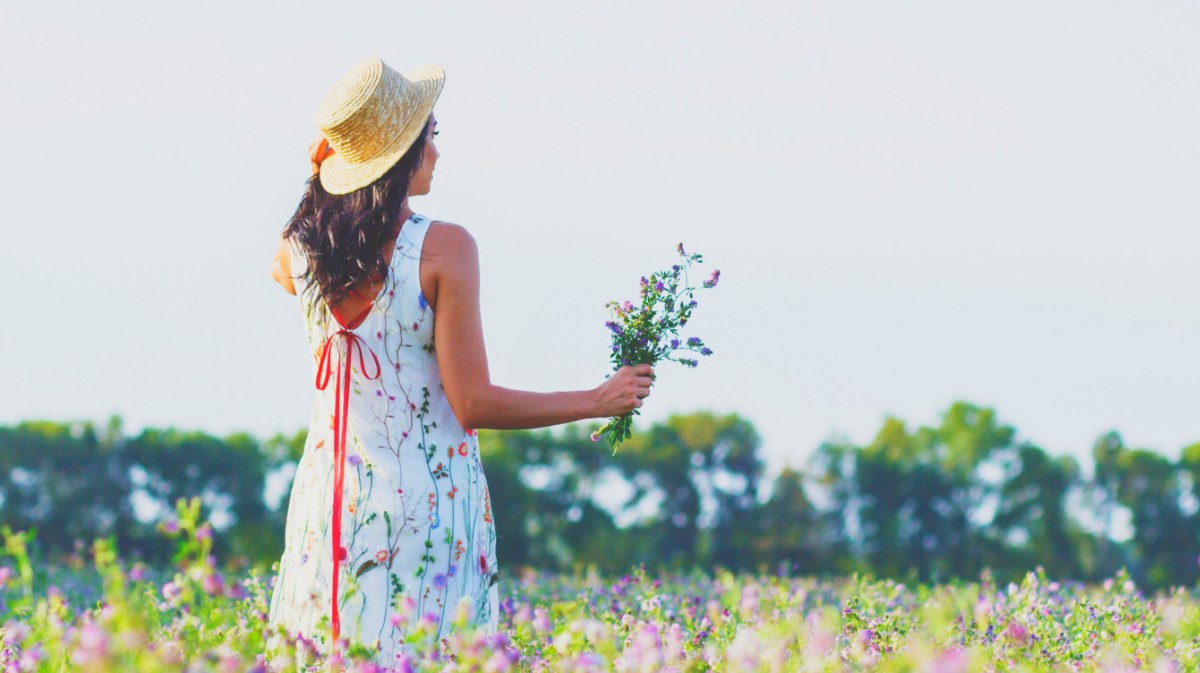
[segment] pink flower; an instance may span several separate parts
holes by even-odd
[[[212,573],[204,576],[202,580],[202,585],[205,592],[209,595],[219,595],[223,593],[224,585],[223,577],[218,573]]]
[[[1006,631],[1007,636],[1015,642],[1023,646],[1028,640],[1028,632],[1025,627],[1015,620],[1011,620],[1007,626]]]

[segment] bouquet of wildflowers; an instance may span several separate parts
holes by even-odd
[[[673,265],[670,270],[657,272],[640,279],[640,307],[629,301],[619,304],[614,301],[607,304],[614,317],[605,323],[612,333],[611,357],[615,371],[622,367],[644,363],[654,365],[661,360],[673,360],[693,369],[699,363],[696,358],[674,356],[679,351],[697,353],[703,357],[713,353],[699,337],[692,336],[682,343],[677,330],[686,325],[697,303],[692,294],[698,289],[689,285],[687,270],[694,264],[703,263],[702,254],[688,254],[681,243],[676,247],[682,263]],[[592,442],[606,435],[614,451],[631,434],[632,416],[641,414],[638,408],[627,414],[611,418],[609,422],[591,435]],[[715,270],[702,284],[703,288],[715,288],[721,271]]]

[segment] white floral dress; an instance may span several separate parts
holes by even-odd
[[[476,431],[461,427],[445,398],[433,345],[434,313],[421,291],[419,270],[422,244],[432,221],[415,213],[401,228],[384,287],[357,328],[344,329],[315,292],[306,295],[303,280],[295,278],[318,383],[305,449],[295,474],[287,513],[285,544],[271,598],[269,614],[270,625],[283,625],[291,638],[299,635],[326,645],[333,624],[334,555],[341,557],[336,567],[339,636],[378,648],[378,662],[386,666],[404,651],[405,632],[421,619],[437,621],[439,638],[446,633],[457,609],[470,609],[472,623],[495,632],[498,615],[496,540],[490,497],[479,454]],[[293,277],[304,273],[304,251],[292,244]],[[342,448],[341,498],[334,497],[339,477],[334,449]],[[340,527],[340,547],[333,548],[333,528]],[[343,418],[345,431],[344,445],[335,431]],[[334,504],[340,499],[341,516],[335,527]],[[347,400],[344,411],[339,409],[339,398]]]

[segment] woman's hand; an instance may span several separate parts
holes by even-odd
[[[592,391],[595,398],[596,409],[595,417],[608,417],[624,415],[643,405],[643,401],[649,394],[654,378],[653,367],[647,363],[620,368],[603,383]]]

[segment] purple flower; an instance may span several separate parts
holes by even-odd
[[[205,592],[209,595],[218,595],[223,593],[224,585],[224,580],[221,574],[218,573],[206,574],[202,579],[202,586]]]
[[[438,573],[434,576],[433,583],[434,587],[438,589],[445,589],[447,585],[447,578],[446,574],[442,573]]]
[[[687,341],[687,345],[690,347],[701,346],[701,340],[697,337],[690,337]]]
[[[704,347],[699,351],[701,355],[706,356],[711,355],[713,351],[707,347]]]
[[[195,538],[198,540],[212,540],[212,530],[211,525],[205,524],[196,529]]]
[[[694,368],[698,365],[698,361],[693,359],[681,358],[678,361],[682,364],[689,367]]]
[[[679,243],[677,247],[678,254],[682,256],[686,256],[686,253],[684,247],[682,243]]]
[[[718,282],[720,275],[720,270],[714,270],[709,278],[702,284],[706,288],[711,288],[716,286]]]
[[[358,466],[363,462],[360,456],[356,454],[351,454],[347,456],[347,461],[350,465],[356,467]]]
[[[664,285],[661,281],[657,281],[654,286],[654,290],[657,292],[661,292],[665,290],[665,286]]]
[[[673,338],[670,342],[670,346],[673,350],[678,348],[680,344],[680,340],[677,338]]]
[[[614,321],[606,321],[605,325],[615,334],[619,335],[623,333],[622,327]]]

